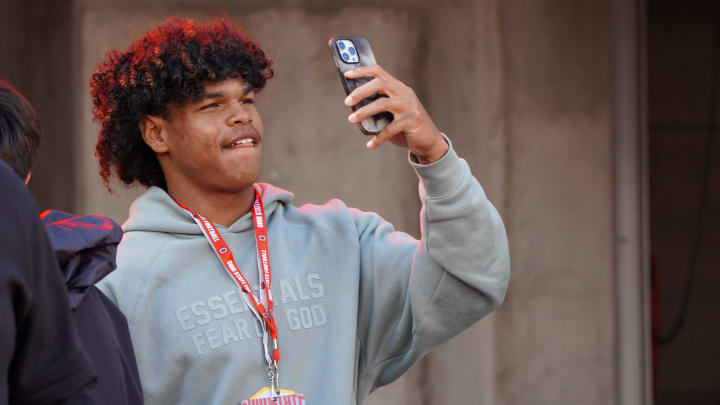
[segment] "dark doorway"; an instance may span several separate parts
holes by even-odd
[[[654,390],[655,404],[720,404],[720,142],[718,127],[720,120],[720,2],[716,0],[648,0],[648,97],[649,119],[651,239],[654,348]]]

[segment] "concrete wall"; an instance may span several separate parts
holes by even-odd
[[[497,314],[498,404],[609,404],[615,401],[615,369],[612,201],[611,69],[609,40],[611,33],[610,10],[606,2],[502,1],[501,12],[505,80],[507,153],[506,212],[513,266],[509,299]]]
[[[23,1],[0,1],[0,78],[18,88],[33,105],[41,121],[43,135],[37,163],[34,169],[29,187],[41,210],[51,207],[71,211],[74,206],[74,182],[76,173],[74,166],[75,141],[72,96],[73,90],[69,85],[72,66],[71,26],[70,3],[33,0]]]
[[[4,38],[5,40],[0,41],[0,70],[1,78],[17,87],[26,82],[24,64],[23,49],[27,47],[25,35],[18,35],[24,32],[26,22],[29,18],[25,15],[27,14],[21,4],[16,2],[5,2],[0,3],[3,7],[3,11],[0,15],[0,38]],[[7,40],[13,38],[16,40]]]
[[[139,191],[119,189],[114,196],[103,190],[92,154],[98,127],[92,121],[87,82],[102,54],[110,48],[125,48],[147,28],[170,16],[200,17],[225,11],[240,22],[274,59],[276,74],[258,100],[267,133],[262,179],[296,192],[296,203],[321,202],[337,196],[354,206],[379,212],[399,229],[418,234],[416,181],[405,161],[405,151],[388,145],[376,151],[365,151],[363,136],[345,121],[348,111],[342,104],[343,94],[326,48],[327,38],[338,33],[364,34],[372,41],[379,63],[415,89],[440,128],[451,137],[460,155],[466,158],[503,216],[508,229],[513,269],[511,288],[503,308],[429,355],[406,377],[370,397],[369,404],[389,403],[564,404],[615,404],[616,386],[612,206],[612,134],[611,15],[608,2],[582,1],[577,2],[497,0],[357,2],[299,1],[259,2],[168,0],[152,2],[72,1],[70,34],[75,63],[68,93],[75,124],[72,209],[105,214],[121,222],[127,215],[127,206]]]

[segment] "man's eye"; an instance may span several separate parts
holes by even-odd
[[[242,99],[241,102],[243,104],[254,104],[254,99],[249,99],[249,98],[247,99]]]
[[[211,104],[207,104],[201,107],[200,109],[203,110],[214,108],[219,106],[219,104],[217,103],[209,103]]]

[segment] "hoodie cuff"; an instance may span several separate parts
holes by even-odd
[[[456,185],[463,176],[464,172],[462,162],[454,150],[452,143],[446,135],[442,134],[449,147],[445,155],[436,161],[425,165],[419,163],[415,155],[409,152],[408,158],[410,163],[423,185],[425,193],[428,197],[440,197],[449,193]]]

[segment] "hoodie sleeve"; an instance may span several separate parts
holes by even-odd
[[[416,240],[405,233],[396,232],[390,224],[375,214],[353,211],[360,239],[361,261],[360,301],[358,319],[358,338],[361,344],[359,396],[367,395],[378,387],[392,382],[431,349],[459,333],[500,305],[504,298],[509,278],[509,252],[506,234],[501,218],[470,171],[466,162],[458,157],[451,146],[445,157],[429,165],[416,164],[410,155],[411,164],[420,179],[421,216],[421,241]]]

